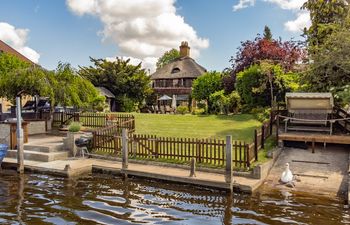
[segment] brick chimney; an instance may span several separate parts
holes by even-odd
[[[179,46],[180,50],[180,57],[190,57],[190,47],[188,46],[188,42],[186,41],[182,41],[180,47]]]

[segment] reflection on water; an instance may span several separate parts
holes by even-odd
[[[253,196],[238,194],[229,194],[221,191],[184,185],[168,184],[157,181],[134,179],[123,180],[118,177],[95,175],[73,180],[37,174],[20,176],[9,171],[0,173],[0,224],[7,224],[199,224],[203,225],[222,224],[340,224],[349,223],[348,211],[344,209],[339,200],[321,200],[314,197],[291,194],[287,192],[265,195],[257,194]]]

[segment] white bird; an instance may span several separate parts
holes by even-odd
[[[290,169],[289,168],[289,163],[286,163],[285,168],[285,169],[282,174],[281,177],[281,182],[285,184],[290,183],[293,181],[293,175]]]

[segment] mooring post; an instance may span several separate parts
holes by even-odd
[[[123,170],[128,169],[128,136],[127,138],[128,134],[128,129],[124,128],[122,130],[122,168]]]
[[[225,182],[230,184],[230,188],[232,192],[233,175],[233,171],[232,156],[232,137],[233,136],[230,135],[226,136],[226,161],[225,178]]]
[[[22,126],[21,107],[21,99],[18,95],[16,98],[16,105],[17,131],[16,130],[17,138],[17,169],[18,173],[23,173],[24,171],[24,156],[23,147],[24,149],[23,142],[23,131]]]
[[[190,173],[190,177],[196,177],[195,171],[196,169],[196,158],[193,157],[191,160]]]

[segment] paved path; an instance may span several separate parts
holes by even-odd
[[[196,177],[189,177],[190,172],[188,169],[168,167],[156,165],[148,165],[133,163],[129,163],[128,169],[126,171],[122,171],[122,166],[121,162],[96,159],[70,159],[66,160],[60,160],[49,162],[38,162],[25,160],[24,162],[26,170],[65,176],[75,176],[83,173],[96,172],[119,174],[127,173],[129,175],[147,178],[157,179],[161,180],[212,187],[213,188],[230,189],[230,185],[225,182],[224,174],[198,171],[196,173]],[[262,182],[262,180],[235,176],[235,181],[233,187],[242,191],[250,193],[257,189]],[[4,166],[15,166],[16,162],[16,159],[6,158],[4,160]],[[69,170],[65,169],[66,165],[69,165],[70,169]]]
[[[306,192],[318,195],[339,196],[345,196],[348,188],[348,166],[349,152],[346,147],[328,146],[324,149],[322,145],[317,148],[314,154],[309,150],[290,148],[285,148],[282,152],[260,190],[263,192],[267,192],[271,189],[291,190],[297,192]],[[278,183],[282,173],[287,162],[289,163],[292,173],[298,175],[300,179],[300,182],[295,182],[295,188],[292,189]]]

